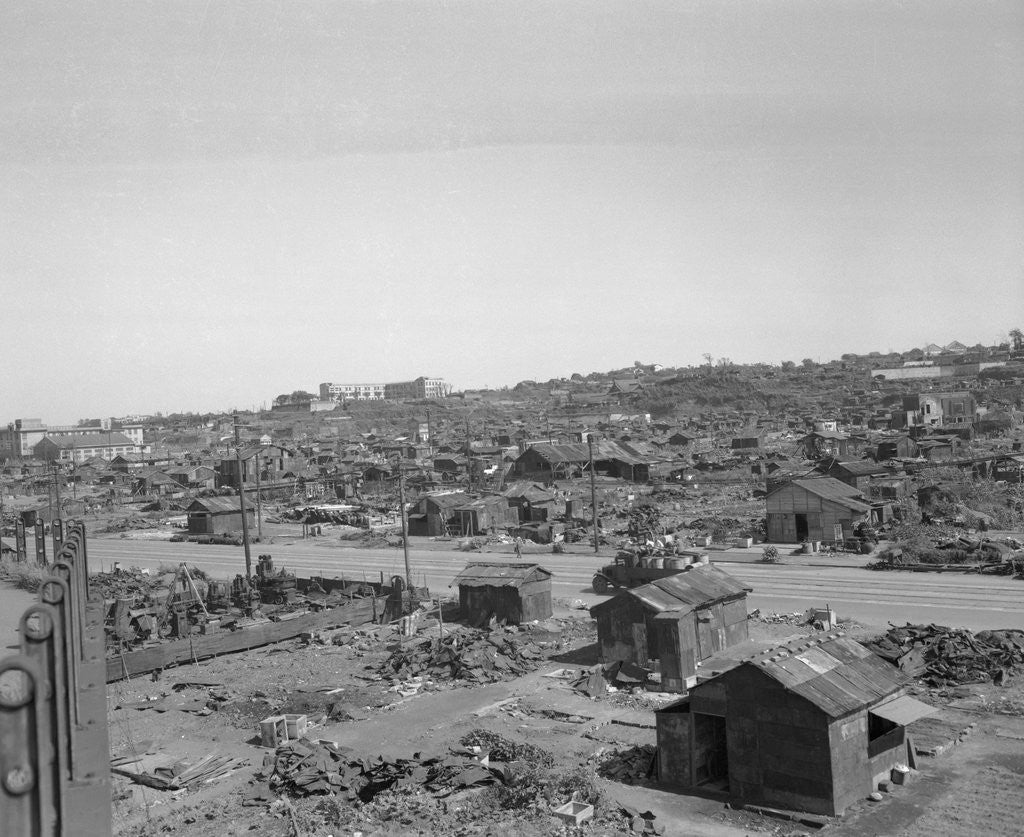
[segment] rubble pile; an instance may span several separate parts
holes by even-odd
[[[102,531],[109,533],[126,532],[132,530],[138,530],[158,528],[159,524],[158,521],[135,515],[126,517],[110,519]]]
[[[656,748],[652,745],[637,745],[625,750],[609,752],[599,751],[594,756],[598,760],[597,769],[598,776],[627,784],[642,782],[652,777],[656,768]]]
[[[644,689],[650,677],[650,671],[627,661],[616,661],[605,666],[598,665],[582,671],[570,685],[575,692],[593,698],[597,698],[620,689],[630,690],[636,688]]]
[[[325,523],[365,528],[369,525],[366,510],[354,509],[339,510],[315,507],[301,507],[284,510],[280,513],[280,517],[284,520],[309,524],[321,524]]]
[[[112,572],[103,572],[91,575],[89,581],[91,589],[99,590],[105,600],[141,598],[150,597],[160,601],[166,599],[175,584],[177,573],[172,571],[155,575],[134,567],[127,570],[119,569]],[[201,592],[205,590],[206,573],[197,567],[190,567],[189,571],[194,582]]]
[[[275,754],[266,756],[263,771],[271,789],[292,796],[323,794],[339,795],[351,802],[367,802],[383,791],[418,786],[436,795],[446,795],[455,790],[500,781],[500,773],[490,769],[468,754],[429,757],[416,753],[411,758],[396,759],[360,757],[355,751],[324,741],[314,742],[307,739],[299,739],[279,746]]]
[[[535,765],[548,767],[554,763],[552,754],[532,744],[513,741],[497,733],[482,729],[475,729],[462,737],[460,743],[466,747],[479,747],[484,752],[488,753],[491,760],[503,762],[524,761]]]
[[[1010,630],[982,631],[976,634],[964,629],[954,629],[933,624],[925,625],[908,625],[901,627],[893,627],[883,635],[865,644],[873,652],[896,665],[909,676],[921,678],[931,686],[992,682],[1001,686],[1017,670],[1024,667],[1024,630]]]
[[[766,624],[786,624],[800,627],[808,625],[810,621],[807,616],[806,612],[778,613],[774,612],[762,613],[758,608],[748,614],[748,619],[752,621],[757,621]]]
[[[442,638],[429,638],[395,648],[389,657],[382,662],[377,670],[381,677],[394,682],[424,675],[435,677],[484,683],[511,679],[536,669],[544,659],[542,649],[524,633],[510,629],[497,629],[489,631],[454,632]]]

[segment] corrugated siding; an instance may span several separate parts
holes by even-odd
[[[691,716],[688,706],[674,706],[669,710],[656,713],[656,728],[658,751],[659,780],[664,783],[681,788],[690,788],[693,783],[691,768],[692,748]]]

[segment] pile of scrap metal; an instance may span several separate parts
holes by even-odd
[[[361,757],[353,750],[325,741],[312,742],[306,738],[279,745],[274,755],[267,754],[262,772],[272,790],[292,796],[323,794],[337,795],[351,802],[367,802],[383,791],[419,786],[438,796],[445,796],[456,790],[501,781],[502,771],[490,768],[482,759],[463,750],[444,757],[429,757],[416,754],[409,758],[394,759]]]
[[[258,559],[255,586],[261,601],[274,604],[285,604],[292,603],[296,600],[297,586],[296,575],[287,572],[283,567],[275,573],[272,555],[266,554],[261,554]]]
[[[598,763],[596,772],[603,778],[630,784],[646,781],[655,776],[657,768],[657,751],[653,745],[646,744],[634,746],[624,750],[608,751],[599,751],[592,756]]]
[[[919,549],[907,552],[898,541],[881,552],[878,561],[867,565],[869,569],[879,570],[900,569],[913,569],[922,571],[955,568],[968,572],[1004,575],[1019,573],[1024,565],[1024,556],[1016,553],[1017,542],[1011,539],[1000,540],[976,539],[960,536],[955,538],[933,539],[933,548],[923,551]]]
[[[956,629],[935,625],[908,625],[901,627],[892,627],[884,634],[865,644],[873,652],[896,665],[909,676],[922,678],[928,685],[937,686],[991,682],[1002,686],[1013,673],[1024,666],[1024,631],[1012,629],[979,632],[975,634],[965,629]]]
[[[639,505],[628,509],[628,521],[627,532],[631,540],[642,543],[655,541],[658,537],[664,534],[661,511],[657,506],[649,505]]]
[[[196,579],[183,562],[174,574],[167,574],[157,579],[157,586],[146,588],[140,584],[143,575],[113,573],[102,581],[102,589],[116,594],[109,606],[105,626],[108,637],[119,644],[145,641],[151,639],[186,636],[191,630],[191,624],[201,624],[210,615],[204,602],[212,586],[202,579]]]
[[[494,682],[512,679],[537,668],[544,659],[543,651],[526,634],[516,629],[476,630],[463,628],[452,632],[441,638],[427,638],[411,644],[400,644],[380,666],[377,673],[384,679],[394,683],[421,675],[428,675],[436,678],[480,682]]]
[[[319,506],[311,506],[309,507],[299,507],[281,512],[280,517],[285,520],[308,524],[322,524],[326,523],[364,528],[369,526],[369,517],[366,510],[353,507],[336,508]]]
[[[283,568],[276,569],[271,555],[260,555],[251,585],[246,585],[244,576],[238,574],[233,581],[215,580],[198,577],[198,571],[181,564],[176,572],[150,578],[140,570],[118,571],[93,578],[109,603],[106,628],[111,644],[122,648],[157,639],[183,638],[210,622],[211,614],[220,617],[219,627],[230,627],[234,618],[262,604],[266,614],[279,615],[285,610],[329,608],[360,597],[378,595],[387,588],[382,584],[321,578],[300,579]]]
[[[619,660],[604,666],[599,665],[583,671],[571,684],[574,691],[592,698],[598,698],[608,693],[610,686],[612,690],[641,688],[645,688],[650,676],[649,671],[633,663]]]

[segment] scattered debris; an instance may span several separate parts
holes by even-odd
[[[650,811],[641,812],[629,806],[620,805],[620,812],[625,816],[629,823],[630,832],[636,834],[647,834],[662,835],[665,830],[665,825],[655,825],[656,816]]]
[[[483,751],[488,752],[491,760],[503,762],[522,761],[541,766],[549,766],[554,763],[553,756],[546,751],[532,744],[513,741],[497,733],[482,729],[476,729],[463,736],[460,742],[465,747],[480,747]]]
[[[379,667],[378,674],[394,684],[402,680],[408,681],[415,677],[426,675],[453,680],[462,680],[481,683],[508,680],[536,669],[544,659],[543,651],[524,633],[509,628],[487,631],[465,631],[454,633],[441,639],[435,637],[399,645]]]
[[[204,783],[209,783],[223,777],[248,764],[248,760],[223,756],[208,755],[193,764],[184,760],[156,768],[150,772],[132,772],[117,766],[111,766],[111,772],[129,778],[136,783],[162,790],[176,790],[192,788]]]
[[[476,757],[463,754],[453,754],[443,757],[425,757],[418,753],[407,759],[363,758],[351,750],[326,741],[312,742],[305,738],[279,745],[274,756],[268,754],[264,762],[264,774],[269,773],[269,788],[293,796],[304,796],[321,793],[339,795],[351,802],[367,802],[383,791],[419,785],[437,796],[445,796],[456,790],[500,781],[501,773],[483,764]]]
[[[896,665],[909,676],[920,677],[931,686],[990,682],[1002,686],[1016,670],[1024,665],[1024,631],[1013,629],[980,632],[975,634],[965,629],[954,629],[933,624],[925,625],[907,625],[903,627],[893,627],[883,635],[866,644],[870,650]]]
[[[625,750],[609,752],[601,749],[592,757],[597,760],[597,772],[601,777],[629,784],[646,781],[652,777],[656,768],[656,747],[652,745],[638,745]]]

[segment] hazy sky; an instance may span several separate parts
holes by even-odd
[[[845,352],[912,348],[933,341],[991,342],[1024,319],[1024,2],[592,2],[335,2],[6,0],[0,7],[0,346],[0,422],[30,415],[53,423],[91,416],[247,407],[322,381],[389,381],[438,374],[462,389],[647,363],[696,365],[705,351],[739,361],[838,357]]]

